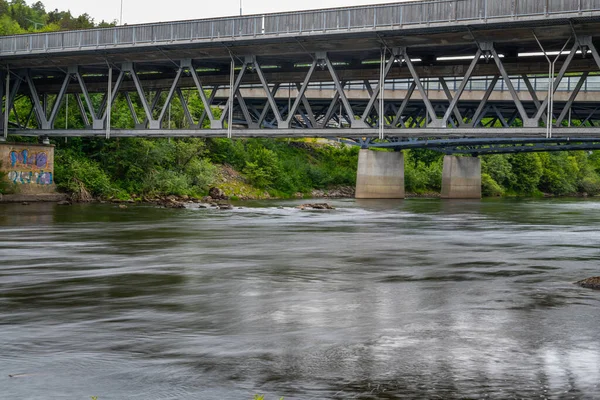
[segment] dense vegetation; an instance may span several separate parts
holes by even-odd
[[[175,139],[155,139],[129,138],[125,139],[103,140],[77,139],[64,143],[59,142],[56,150],[55,174],[59,188],[85,198],[89,196],[112,197],[126,199],[131,196],[150,197],[171,194],[178,195],[201,196],[207,193],[209,187],[216,185],[223,187],[229,196],[246,197],[263,197],[265,192],[272,196],[287,197],[298,193],[309,194],[312,189],[354,184],[358,149],[281,140]],[[222,172],[221,166],[226,164],[242,174],[238,179],[228,179]]]
[[[573,152],[498,154],[481,156],[482,162],[482,189],[484,196],[521,195],[532,195],[537,196],[545,194],[562,196],[586,193],[590,195],[600,194],[600,152],[593,152],[577,151]],[[429,151],[408,152],[406,160],[406,181],[407,191],[416,192],[440,191],[443,156]]]
[[[96,27],[106,27],[115,24],[103,21],[96,23],[87,13],[76,17],[71,14],[70,11],[63,11],[55,10],[47,12],[44,5],[41,1],[37,1],[30,6],[23,0],[0,0],[0,35],[4,35],[17,34],[31,32],[46,32],[71,29],[84,29]]]
[[[139,138],[106,140],[77,138],[57,141],[55,176],[59,188],[83,199],[94,197],[116,198],[149,197],[169,194],[199,196],[206,194],[210,186],[217,185],[224,187],[229,194],[241,197],[260,197],[266,195],[285,197],[299,193],[308,194],[314,189],[325,189],[340,185],[352,186],[355,182],[358,149],[313,141],[271,140],[250,139],[244,140],[210,139],[151,139]],[[482,156],[482,181],[484,195],[570,195],[583,192],[593,195],[600,193],[600,153],[562,152]],[[96,22],[88,15],[74,16],[68,11],[47,11],[40,1],[29,6],[22,0],[0,0],[0,35],[109,26],[114,23]],[[409,193],[438,193],[441,185],[442,154],[424,151],[406,151],[406,188]],[[55,127],[84,128],[83,119],[75,110],[75,98],[71,93],[62,104]],[[112,127],[117,128],[134,128],[126,100],[118,96],[113,107]],[[170,108],[167,123],[170,128],[188,128],[189,124],[176,97]],[[196,120],[203,110],[202,104],[196,91],[185,91],[190,109]],[[26,116],[31,108],[30,99],[23,97],[16,103],[17,115]],[[139,98],[132,96],[137,115],[144,114]],[[94,106],[99,110],[102,95],[92,95]],[[164,104],[166,93],[158,101],[159,108]],[[29,139],[12,138],[21,142]],[[220,109],[212,111],[218,116]]]

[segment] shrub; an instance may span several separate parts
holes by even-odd
[[[55,164],[55,181],[59,189],[73,194],[75,198],[84,201],[92,200],[92,196],[111,197],[119,194],[119,190],[112,185],[110,177],[100,168],[98,163],[89,159],[67,152],[62,154],[58,154]]]
[[[190,179],[193,191],[200,193],[207,191],[214,183],[217,177],[218,168],[209,161],[210,160],[205,159],[194,158],[186,165],[185,172]]]
[[[482,195],[488,197],[496,197],[504,195],[504,190],[490,175],[486,173],[482,173]]]
[[[594,196],[600,194],[600,177],[596,174],[584,177],[581,181],[580,186],[580,191],[588,194]]]
[[[538,185],[543,173],[543,168],[542,163],[537,153],[520,153],[509,156],[509,160],[514,176],[510,183],[510,188],[514,190],[515,192],[525,194],[530,194],[538,192]]]

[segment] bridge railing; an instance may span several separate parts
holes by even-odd
[[[493,78],[492,76],[471,78],[465,88],[465,91],[483,91],[487,90]],[[412,83],[411,79],[400,78],[398,79],[387,79],[385,87],[386,91],[403,90],[409,90]],[[562,79],[557,88],[557,92],[572,92],[575,88],[580,78],[579,76],[567,76]],[[600,92],[600,75],[588,76],[581,88],[581,92]],[[528,79],[534,91],[545,93],[548,91],[548,77],[532,77]],[[444,89],[438,78],[422,78],[421,81],[424,87],[428,91],[443,91]],[[308,88],[310,90],[335,90],[335,84],[330,82],[311,82]],[[368,91],[367,85],[361,81],[347,82],[344,88],[347,91]],[[462,82],[462,78],[447,77],[445,82],[449,90],[455,92]],[[524,79],[513,77],[511,80],[512,85],[518,91],[529,91]],[[495,85],[494,92],[504,92],[509,90],[506,84],[503,80],[498,80]],[[295,83],[281,85],[279,91],[285,94],[288,90],[296,92],[297,88]],[[244,88],[263,90],[263,86],[259,84],[246,84]],[[371,89],[377,87],[378,81],[369,81]]]
[[[376,5],[269,14],[126,26],[80,31],[69,31],[0,37],[0,55],[13,54],[22,54],[119,46],[133,46],[151,43],[174,43],[232,38],[255,37],[293,33],[324,33],[345,30],[349,31],[370,28],[398,28],[409,26],[479,20],[485,21],[503,18],[515,18],[572,14],[579,15],[600,10],[600,0],[432,0]]]

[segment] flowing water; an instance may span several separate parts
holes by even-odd
[[[254,394],[265,394],[267,399],[284,399],[513,398],[600,399],[600,292],[577,287],[573,281],[600,274],[600,200],[366,201],[334,201],[335,211],[310,212],[293,209],[299,202],[249,202],[234,211],[161,209],[135,205],[123,210],[113,205],[0,205],[0,399],[133,399],[251,399]]]

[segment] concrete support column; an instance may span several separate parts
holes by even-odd
[[[468,157],[446,156],[444,158],[442,182],[442,188],[441,197],[445,199],[481,199],[481,160],[476,157]]]
[[[356,199],[403,199],[405,196],[404,179],[404,158],[402,152],[386,152],[361,149],[359,155],[356,190]]]

